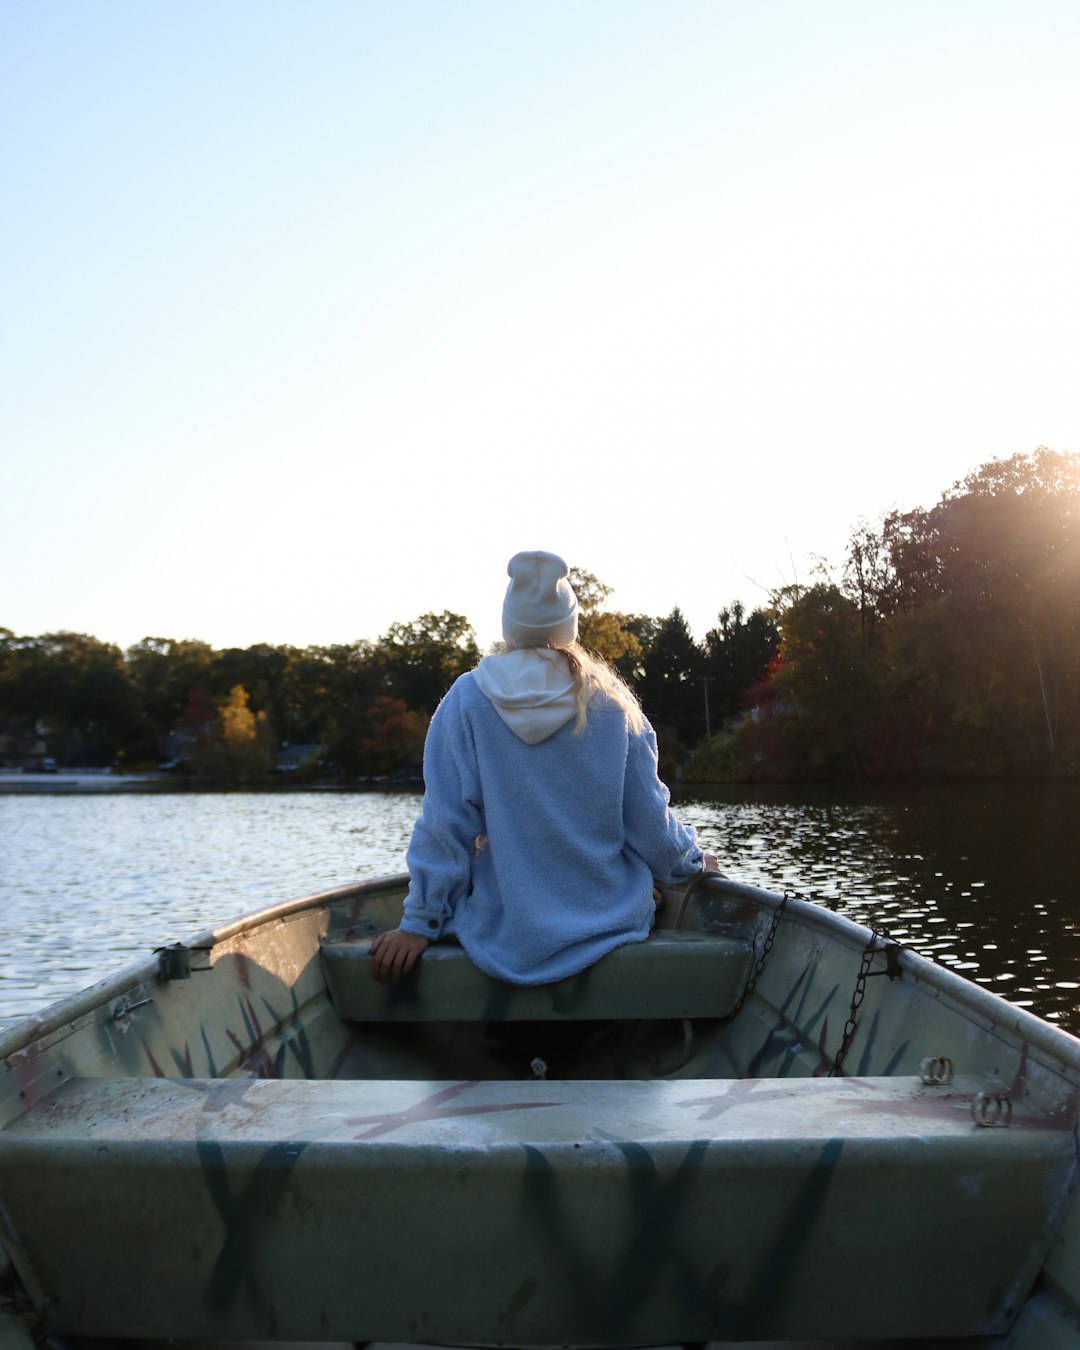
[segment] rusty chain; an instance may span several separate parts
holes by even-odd
[[[789,893],[785,891],[781,900],[774,910],[769,929],[764,940],[761,952],[739,998],[730,1012],[723,1020],[728,1021],[734,1018],[741,1010],[751,995],[762,972],[775,941],[776,935],[788,901]],[[806,899],[796,892],[794,898]]]
[[[871,935],[865,946],[851,1001],[848,1017],[844,1027],[840,1046],[828,1072],[828,1076],[842,1076],[844,1060],[854,1039],[858,1024],[858,1015],[865,996],[867,979],[873,975],[886,974],[890,980],[899,977],[898,953],[901,947],[888,934],[884,928],[871,926]],[[874,956],[880,952],[886,955],[886,970],[874,972],[870,970]],[[876,946],[879,940],[883,943],[882,947]]]

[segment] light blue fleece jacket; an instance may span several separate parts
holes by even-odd
[[[519,984],[541,984],[576,974],[619,945],[646,939],[654,920],[653,878],[674,884],[701,870],[703,856],[692,830],[682,825],[670,809],[668,791],[658,778],[656,740],[651,726],[632,734],[620,707],[601,693],[591,698],[585,731],[575,736],[565,668],[552,652],[541,657],[554,665],[540,689],[490,698],[486,693],[524,653],[491,658],[456,681],[438,708],[429,729],[424,754],[425,797],[407,854],[410,881],[401,928],[433,939],[452,934],[479,968],[497,978]]]

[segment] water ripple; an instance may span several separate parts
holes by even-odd
[[[734,789],[679,799],[678,812],[720,856],[727,875],[769,888],[803,892],[865,923],[879,924],[917,950],[1071,1030],[1080,1032],[1080,830],[1080,784],[954,785],[867,789]],[[162,944],[259,907],[365,877],[401,871],[420,800],[415,793],[0,796],[0,1021],[10,1020],[83,987]]]
[[[80,989],[162,945],[251,910],[366,877],[404,871],[405,851],[420,804],[417,794],[319,793],[295,794],[16,796],[0,798],[0,952],[0,1022],[10,1021]]]

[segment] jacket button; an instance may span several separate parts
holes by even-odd
[[[429,929],[434,930],[438,929],[438,923],[435,919],[428,920],[428,925]]]

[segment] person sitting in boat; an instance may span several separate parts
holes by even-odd
[[[425,796],[406,856],[410,882],[399,929],[376,936],[371,948],[375,978],[392,983],[408,973],[429,943],[448,936],[457,940],[475,965],[492,977],[518,984],[542,984],[575,975],[620,945],[646,939],[655,919],[654,878],[672,885],[719,866],[670,809],[668,791],[658,777],[656,736],[631,691],[613,670],[577,642],[578,608],[565,561],[550,552],[518,552],[508,563],[509,584],[502,613],[505,648],[456,680],[432,718],[424,750]]]

